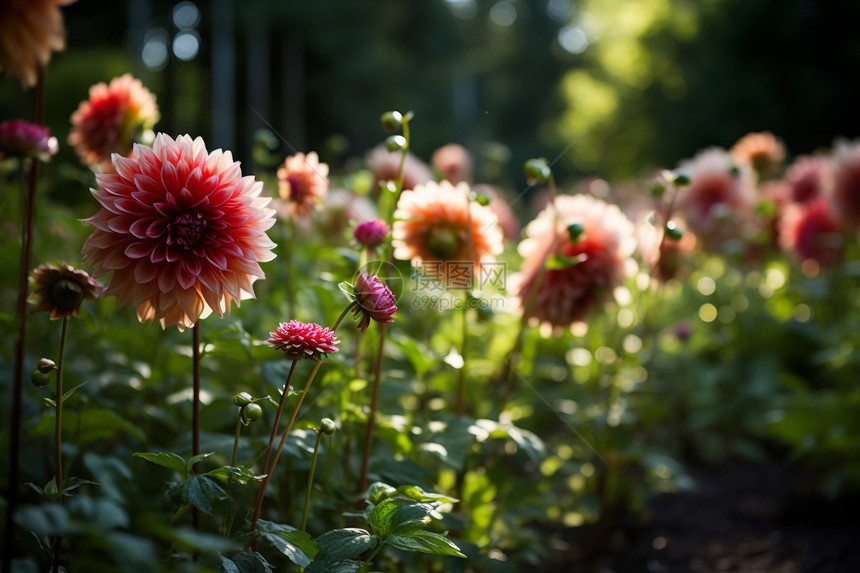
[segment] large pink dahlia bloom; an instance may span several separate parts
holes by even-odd
[[[636,266],[631,257],[636,247],[634,225],[618,207],[588,195],[558,196],[553,204],[547,206],[525,229],[526,238],[521,242],[518,249],[524,260],[520,274],[514,278],[512,291],[519,297],[523,310],[532,321],[559,327],[570,327],[575,323],[584,321],[593,307],[600,302],[612,297],[613,291]],[[581,231],[574,242],[571,237],[570,225],[578,224]]]
[[[175,140],[164,134],[158,134],[152,148],[135,144],[132,158],[112,156],[116,173],[96,175],[102,189],[90,189],[103,208],[84,222],[96,227],[83,246],[84,261],[96,266],[96,277],[110,272],[105,294],[116,296],[120,305],[135,304],[140,322],[156,319],[164,327],[175,324],[181,329],[192,326],[212,311],[221,316],[234,302],[253,297],[252,282],[265,276],[258,264],[275,258],[271,250],[275,246],[265,233],[275,222],[268,198],[260,197],[262,185],[251,176],[243,177],[238,162],[233,161],[231,153],[218,150],[208,153],[202,139],[183,135]]]

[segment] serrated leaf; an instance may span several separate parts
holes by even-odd
[[[186,463],[186,467],[187,473],[186,475],[190,475],[193,471],[193,466],[201,461],[214,454],[214,452],[205,453],[199,454],[190,458]]]
[[[368,516],[368,521],[374,530],[383,538],[390,535],[392,526],[391,521],[391,517],[398,506],[398,502],[389,498],[383,500],[372,509]]]
[[[319,536],[316,540],[319,547],[319,552],[314,561],[321,560],[329,563],[333,563],[357,557],[366,551],[375,547],[378,539],[365,530],[358,528],[343,528],[329,531]]]
[[[188,503],[192,505],[207,514],[212,514],[212,501],[226,499],[229,495],[215,481],[204,476],[192,476],[191,478],[177,483],[170,487],[167,493],[170,498],[180,504]]]
[[[390,535],[395,536],[411,537],[425,528],[425,524],[430,518],[430,513],[434,510],[431,505],[420,503],[413,503],[405,502],[400,504],[390,516]]]
[[[139,452],[132,455],[135,457],[139,457],[157,465],[171,469],[179,473],[184,477],[188,477],[190,474],[187,469],[187,465],[183,457],[171,452],[161,452],[155,453],[143,452]]]
[[[387,484],[380,482],[374,482],[368,489],[366,497],[367,500],[372,503],[378,503],[383,499],[390,497],[396,492],[395,488]]]
[[[215,479],[224,485],[228,485],[234,483],[241,485],[245,485],[250,481],[263,481],[264,475],[258,475],[250,468],[243,466],[222,466],[201,474]]]
[[[405,551],[418,552],[439,555],[445,555],[465,558],[466,557],[453,542],[443,535],[434,532],[426,531],[421,531],[416,535],[409,537],[392,536],[387,539],[387,543],[394,547]]]
[[[319,551],[317,543],[305,532],[289,526],[260,519],[257,524],[257,528],[260,535],[280,552],[300,567],[307,567]]]

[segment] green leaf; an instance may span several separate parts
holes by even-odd
[[[546,262],[546,270],[563,270],[577,265],[585,261],[587,257],[584,253],[572,258],[560,254],[556,254],[548,258]]]
[[[87,381],[85,381],[63,393],[63,400],[64,402],[73,395],[76,391],[87,383]]]
[[[390,516],[390,531],[389,535],[396,536],[411,537],[417,532],[424,529],[426,524],[430,519],[430,513],[435,509],[430,504],[418,503],[402,502]]]
[[[331,563],[323,561],[315,561],[311,563],[309,567],[305,568],[305,573],[352,573],[359,570],[363,564],[361,561],[349,560],[344,560],[335,563]]]
[[[241,466],[222,466],[200,475],[205,475],[218,481],[225,486],[234,483],[240,485],[245,485],[250,481],[262,481],[264,476],[255,474],[252,468]]]
[[[139,457],[157,465],[171,469],[179,473],[184,477],[188,477],[190,472],[184,458],[171,452],[161,452],[155,453],[139,452],[132,455],[135,457]]]
[[[349,301],[352,302],[355,300],[355,287],[347,281],[344,281],[338,284],[338,288],[344,293]]]
[[[394,547],[405,551],[427,553],[429,554],[453,556],[465,558],[466,557],[453,542],[443,535],[428,531],[422,531],[413,536],[407,537],[393,536],[387,539],[387,543]]]
[[[319,551],[314,562],[318,560],[330,563],[335,563],[356,557],[376,546],[378,539],[365,530],[358,528],[343,528],[329,531],[319,536],[317,540]]]
[[[510,426],[507,431],[509,436],[516,444],[520,448],[525,451],[528,456],[534,461],[538,463],[547,457],[547,453],[546,448],[542,440],[535,434],[529,431],[518,428],[514,426]]]
[[[186,468],[187,472],[186,475],[191,475],[193,472],[193,466],[201,461],[214,454],[214,452],[209,452],[196,455],[189,459],[186,463]]]
[[[167,493],[168,497],[179,504],[189,503],[207,514],[212,514],[212,501],[226,499],[229,495],[215,481],[207,477],[202,476],[193,476],[186,480],[177,483],[170,487]]]
[[[49,504],[34,506],[26,506],[21,508],[15,513],[14,520],[21,527],[42,535],[65,535],[71,531],[70,517],[66,508],[57,504]]]
[[[377,532],[380,537],[385,537],[390,535],[392,526],[391,523],[391,517],[398,506],[398,502],[391,499],[385,499],[375,506],[371,511],[368,517],[368,520],[373,529]]]
[[[93,481],[75,477],[70,477],[64,480],[63,496],[70,496],[69,492],[74,490],[83,485],[101,485],[97,482]]]
[[[222,567],[226,573],[275,573],[274,569],[265,559],[261,554],[253,551],[245,551],[232,556],[231,558],[221,557],[221,563]]]
[[[399,487],[390,495],[385,497],[392,497],[395,495],[406,497],[415,501],[422,502],[431,502],[435,501],[447,503],[457,503],[459,499],[437,493],[427,492],[420,487],[415,485],[404,485]]]
[[[319,550],[317,543],[305,532],[289,526],[260,519],[257,524],[258,531],[262,537],[294,563],[302,567],[307,567],[310,563],[312,558],[316,556]]]

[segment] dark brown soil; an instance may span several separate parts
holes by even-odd
[[[554,560],[540,570],[591,573],[847,573],[860,572],[860,499],[853,498],[830,501],[802,494],[806,479],[787,464],[770,463],[762,465],[734,464],[717,468],[703,468],[691,472],[696,484],[694,491],[660,495],[650,503],[644,518],[616,529],[611,536],[601,536],[604,551],[591,551],[596,536],[584,530],[572,530],[560,538]]]

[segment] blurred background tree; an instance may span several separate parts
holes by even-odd
[[[421,2],[377,1],[366,3],[285,2],[251,1],[89,0],[64,7],[69,33],[68,51],[57,55],[47,73],[46,120],[64,142],[70,116],[92,84],[131,71],[157,95],[163,116],[157,130],[203,136],[211,147],[225,147],[249,165],[255,133],[263,127],[278,132],[285,139],[276,153],[318,150],[323,160],[337,167],[352,164],[383,138],[377,116],[387,109],[416,111],[414,150],[425,159],[440,145],[454,141],[466,146],[476,155],[479,180],[525,187],[519,169],[526,158],[543,155],[553,161],[560,180],[593,174],[614,181],[637,176],[659,167],[670,167],[708,145],[729,146],[748,131],[770,130],[784,139],[792,153],[806,153],[832,144],[834,137],[860,135],[860,116],[854,113],[859,85],[860,37],[851,28],[860,18],[860,3],[789,0],[580,0],[428,0]],[[0,107],[4,118],[30,114],[16,82],[0,81]],[[84,172],[59,174],[53,195],[72,202],[89,196],[80,187]],[[63,152],[73,165],[76,158],[67,146]]]

